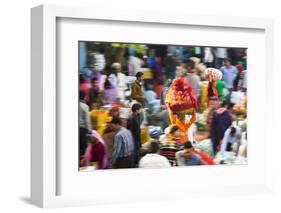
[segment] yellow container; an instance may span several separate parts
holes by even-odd
[[[106,129],[106,125],[102,125],[104,126],[93,126],[93,130],[96,130],[102,137],[105,127]]]
[[[95,127],[100,127],[106,124],[106,122],[108,115],[108,111],[106,110],[97,110],[95,109],[90,112],[89,113],[91,120],[92,126]]]
[[[143,75],[144,80],[149,79],[153,79],[153,74],[151,70],[147,68],[144,68],[142,69]]]

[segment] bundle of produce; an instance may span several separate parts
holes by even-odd
[[[204,75],[205,79],[206,79],[211,82],[211,81],[215,81],[223,79],[222,78],[222,72],[219,70],[215,68],[207,68],[206,70],[205,68]]]
[[[234,114],[238,115],[242,115],[246,114],[247,108],[246,98],[244,99],[241,100],[241,101],[234,105],[233,110]]]
[[[207,139],[203,140],[195,144],[194,145],[195,148],[200,150],[205,153],[209,156],[212,157],[214,154],[212,144],[211,139]]]
[[[197,106],[197,102],[191,86],[190,85],[187,79],[183,77],[176,77],[178,78],[174,79],[166,95],[165,102],[168,108],[175,113],[186,114],[191,114]]]

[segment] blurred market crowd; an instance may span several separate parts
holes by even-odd
[[[233,164],[247,164],[247,49],[243,48],[208,47],[171,45],[110,43],[102,42],[87,42],[79,41],[79,165],[80,171],[90,171],[98,169],[121,168],[164,168],[178,166]],[[165,101],[166,94],[173,80],[178,77],[186,78],[191,86],[198,105],[196,112],[196,119],[187,131],[188,140],[179,142],[180,134],[179,126],[171,123]],[[216,92],[216,96],[210,96],[210,84],[204,73],[207,68],[219,69],[222,74],[222,79],[216,81],[214,85]],[[185,119],[191,119],[189,114]]]

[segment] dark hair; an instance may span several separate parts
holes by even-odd
[[[236,128],[235,127],[231,127],[230,131],[230,135],[233,136],[234,136],[236,132]]]
[[[79,99],[82,100],[84,99],[86,94],[85,93],[84,91],[80,91],[79,94]]]
[[[143,74],[142,72],[137,72],[136,74],[136,78],[138,78],[144,75]]]
[[[231,60],[229,58],[225,58],[224,60],[223,58],[223,62],[227,62],[227,61],[231,63]]]
[[[179,128],[179,127],[175,125],[170,129],[169,133],[172,134],[178,130]]]
[[[187,69],[191,68],[189,69],[194,69],[195,67],[195,62],[193,60],[189,59],[188,59],[186,63],[185,69],[186,68]]]
[[[91,79],[91,83],[93,83],[98,80],[95,76],[94,78]]]
[[[143,58],[143,54],[139,52],[136,52],[136,57],[141,58]]]
[[[110,123],[112,124],[116,124],[121,125],[122,123],[121,119],[119,117],[115,116],[114,116],[111,121]]]
[[[133,104],[132,108],[132,112],[135,112],[143,107],[140,105],[142,104],[136,103],[134,104]]]
[[[105,50],[103,47],[99,47],[101,48],[98,48],[98,52],[102,54],[104,54]]]
[[[184,149],[191,149],[193,147],[191,142],[190,141],[186,141],[184,144]]]
[[[160,144],[157,142],[151,142],[150,146],[149,147],[149,153],[157,153],[160,149]]]

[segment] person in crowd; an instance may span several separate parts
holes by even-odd
[[[158,128],[153,128],[149,130],[149,136],[151,139],[151,140],[146,142],[142,144],[140,152],[140,155],[143,156],[148,153],[150,152],[151,143],[160,143],[160,141],[159,141],[161,134],[162,136],[162,131]]]
[[[117,96],[117,89],[115,87],[114,88],[110,82],[108,76],[107,78],[104,85],[103,98],[103,103],[104,105],[108,104],[112,104],[119,103],[119,100],[117,98],[118,94]]]
[[[178,63],[176,57],[172,54],[174,53],[169,52],[164,61],[165,73],[167,78],[169,79],[173,79],[175,78],[175,74],[176,66],[178,66]]]
[[[186,64],[186,68],[187,72],[185,73],[185,77],[186,77],[194,92],[196,96],[196,98],[198,98],[200,94],[200,88],[201,90],[200,81],[200,77],[196,74],[195,63],[193,60],[188,60]]]
[[[128,73],[130,76],[134,76],[139,72],[141,72],[141,68],[144,64],[144,61],[140,58],[142,58],[142,55],[140,53],[136,53],[136,56],[133,55],[129,56],[128,65]]]
[[[88,146],[86,150],[86,152],[83,159],[83,165],[85,166],[89,166],[92,164],[91,163],[95,162],[97,163],[95,168],[98,169],[103,169],[107,168],[107,163],[108,165],[106,151],[106,146],[104,141],[100,135],[99,134],[99,133],[94,130],[91,131],[91,132],[87,134],[88,142]]]
[[[160,103],[157,100],[157,95],[153,89],[151,84],[147,84],[145,85],[144,86],[144,95],[146,98],[147,103],[150,105],[154,105],[156,103]]]
[[[219,48],[215,48],[215,60],[214,64],[215,68],[219,69],[221,68],[223,64],[223,60],[227,58],[228,58],[227,48],[221,47],[217,47]]]
[[[186,70],[181,66],[177,66],[175,72],[175,77],[184,77],[185,75]]]
[[[211,47],[205,47],[204,50],[204,56],[203,60],[204,64],[208,67],[213,67],[215,58],[214,54]]]
[[[110,163],[110,168],[133,168],[134,166],[134,149],[135,149],[134,145],[134,141],[131,132],[127,129],[121,126],[121,119],[118,117],[113,117],[111,122],[110,123],[111,127],[116,133],[114,137],[113,144],[113,150],[112,157]]]
[[[103,133],[102,137],[106,145],[106,150],[108,162],[110,162],[112,158],[113,148],[114,143],[112,142],[114,142],[114,138],[117,132],[116,131],[111,125],[108,121],[104,130]]]
[[[243,70],[241,74],[241,76],[242,76],[238,86],[239,86],[239,87],[241,91],[246,93],[247,91],[247,70]]]
[[[243,78],[242,76],[243,72],[243,67],[240,61],[236,66],[237,72],[236,78],[234,79],[233,84],[233,91],[238,91],[240,89],[239,86],[240,83]]]
[[[191,142],[190,141],[186,141],[184,144],[184,146],[183,150],[177,152],[176,155],[177,166],[189,166],[202,165],[202,161],[201,161],[200,157],[193,152],[193,147]]]
[[[142,72],[138,72],[136,75],[136,79],[134,83],[131,86],[131,97],[134,101],[135,100],[143,105],[144,105],[146,99],[143,93],[142,86],[143,77],[143,73]]]
[[[213,119],[213,117],[215,110],[216,110],[220,107],[220,103],[219,100],[214,98],[215,99],[209,99],[208,101],[208,105],[207,109],[204,112],[204,114],[206,118],[206,130],[209,134],[210,133]]]
[[[82,91],[80,91],[79,98],[80,98],[79,109],[79,150],[80,156],[84,155],[87,145],[87,136],[88,132],[92,130],[89,114],[89,109],[88,105],[84,103],[85,93]]]
[[[179,127],[176,125],[172,125],[165,129],[166,139],[162,141],[161,144],[160,154],[166,157],[169,161],[172,166],[176,166],[176,160],[175,156],[176,152],[180,150],[180,148],[178,144],[177,143],[178,140],[180,139],[181,135]]]
[[[167,168],[171,167],[171,165],[166,157],[160,155],[160,144],[156,142],[152,142],[151,141],[149,149],[151,151],[143,157],[141,159],[139,163],[139,168]]]
[[[163,86],[163,80],[164,82],[163,74],[162,61],[161,57],[157,56],[155,58],[155,67],[153,75],[154,77],[153,85],[153,89],[156,93],[157,95],[157,99],[161,98],[160,97]]]
[[[168,127],[171,123],[169,116],[169,112],[166,107],[165,105],[161,105],[158,110],[157,110],[151,114],[150,118],[156,122],[160,122],[161,123],[161,127],[164,132],[164,129]]]
[[[90,109],[98,109],[102,104],[102,94],[100,90],[97,78],[93,78],[91,81],[91,88],[89,88],[88,95],[88,103],[90,107]]]
[[[226,130],[224,134],[224,136],[222,140],[222,145],[221,143],[220,150],[221,152],[228,151],[235,151],[237,154],[240,145],[241,133],[241,131],[239,127],[232,126]]]
[[[143,120],[142,111],[142,107],[140,104],[136,103],[137,104],[133,104],[132,109],[132,116],[128,119],[127,126],[127,127],[131,132],[133,136],[135,147],[135,154],[134,161],[137,165],[140,157],[141,139],[141,124]]]
[[[121,64],[116,62],[111,65],[112,70],[112,74],[109,75],[109,80],[111,84],[117,91],[117,98],[121,101],[119,102],[124,103],[125,99],[125,91],[127,88],[126,80],[126,76],[123,72],[122,74],[121,65]]]
[[[224,136],[225,131],[232,125],[232,120],[233,122],[232,116],[228,110],[227,109],[226,102],[223,102],[218,109],[214,111],[212,121],[210,133],[211,138],[213,146],[214,153],[217,153],[219,150],[221,142]]]
[[[165,105],[165,98],[169,88],[172,83],[172,79],[167,79],[164,84],[164,86],[161,92],[160,97],[160,103],[161,105]]]
[[[223,64],[225,65],[220,68],[220,69],[223,75],[223,79],[226,84],[227,88],[231,90],[233,89],[233,84],[238,72],[236,67],[231,65],[231,61],[228,59],[224,59]]]
[[[91,85],[89,80],[84,74],[80,73],[79,74],[79,91],[83,92],[84,94],[85,92],[85,96],[83,101],[86,103],[87,103],[88,99],[87,101],[89,89],[91,88]]]
[[[224,81],[222,80],[217,80],[216,83],[216,88],[219,100],[222,102],[224,102],[225,98],[225,94],[224,90],[226,89],[226,85]]]
[[[89,52],[88,55],[89,53],[89,67],[91,67],[93,71],[92,76],[92,78],[96,78],[100,81],[101,73],[104,69],[106,64],[106,62],[104,54],[104,49],[102,48],[95,48],[94,50]]]

